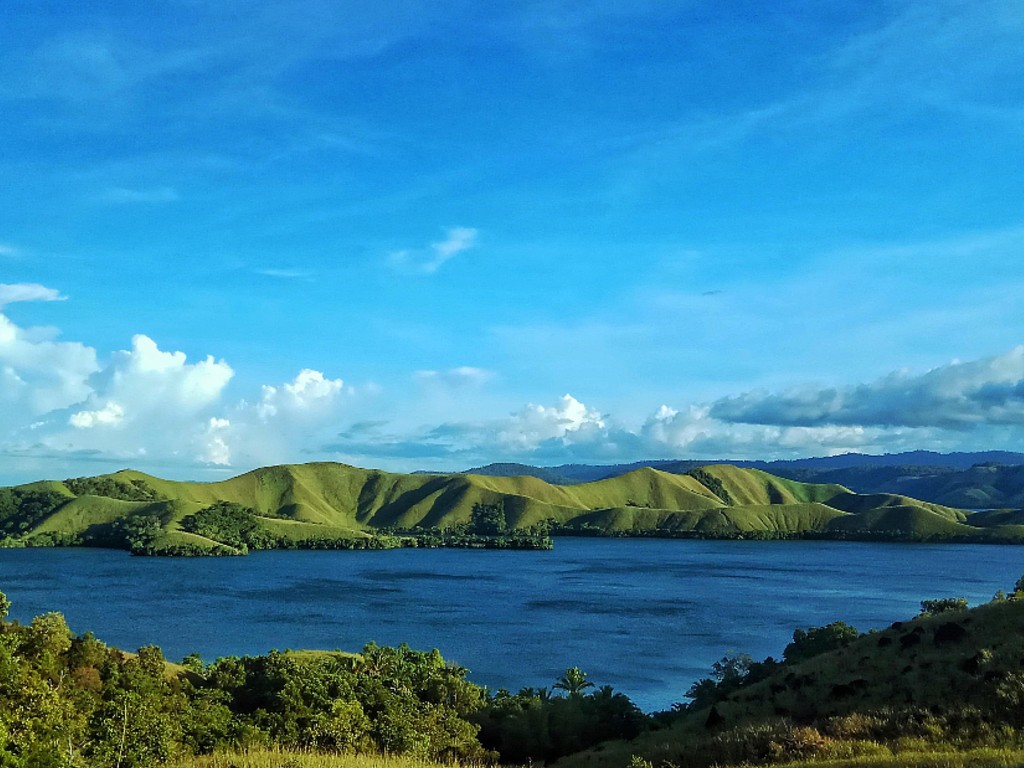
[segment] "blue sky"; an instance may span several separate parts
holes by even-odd
[[[293,3],[177,2],[13,3],[4,9],[0,41],[0,481],[89,474],[129,465],[171,476],[209,478],[269,463],[328,459],[391,469],[457,469],[488,461],[609,462],[658,457],[778,458],[858,451],[1024,449],[1024,26],[1019,2],[478,2]]]

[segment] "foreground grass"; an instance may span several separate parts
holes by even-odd
[[[234,752],[189,758],[173,764],[172,768],[440,768],[435,763],[406,757],[371,755],[342,755],[266,749],[242,752]],[[856,758],[828,760],[808,760],[772,764],[772,768],[1024,768],[1024,750],[984,748],[959,752],[902,752],[897,754],[864,756]]]
[[[170,768],[439,768],[436,763],[408,757],[377,755],[354,755],[291,751],[270,748],[238,752],[226,752],[210,755],[185,758],[172,764]]]
[[[984,748],[959,752],[901,752],[897,754],[830,760],[805,760],[794,762],[775,764],[771,768],[1021,768],[1024,764],[1024,750]]]

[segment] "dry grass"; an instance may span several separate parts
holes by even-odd
[[[172,768],[438,768],[437,764],[422,760],[407,757],[380,755],[352,755],[289,751],[274,749],[259,749],[243,752],[218,753],[213,755],[185,758],[172,764]]]
[[[956,752],[903,752],[892,755],[872,756],[835,760],[807,760],[774,765],[772,768],[1021,768],[1024,764],[1024,751],[988,748]]]

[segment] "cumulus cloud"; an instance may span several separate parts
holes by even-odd
[[[170,411],[180,415],[195,413],[217,402],[223,390],[234,374],[232,368],[223,360],[217,361],[211,355],[195,363],[188,363],[184,352],[167,352],[160,350],[156,342],[147,336],[139,334],[132,338],[131,349],[115,352],[105,375],[99,378],[101,396],[103,392],[123,403],[133,412],[161,410]]]
[[[4,406],[0,411],[0,429],[16,426],[20,418],[33,418],[81,401],[90,392],[89,379],[98,369],[95,350],[80,343],[57,341],[51,329],[21,328],[0,312],[0,402]],[[42,286],[2,286],[0,292],[0,305],[5,301],[54,300],[60,295]]]
[[[61,301],[66,299],[57,290],[35,283],[0,284],[0,309],[9,304],[17,302],[52,301]]]
[[[348,391],[341,379],[332,379],[315,370],[303,369],[291,380],[276,386],[264,385],[257,400],[229,402],[225,390],[235,371],[225,362],[209,357],[190,363],[183,352],[163,352],[151,338],[140,335],[133,338],[131,349],[112,354],[109,364],[91,379],[93,389],[80,408],[71,409],[64,431],[51,430],[42,438],[44,446],[65,451],[90,450],[107,457],[160,459],[188,466],[203,464],[222,467],[251,466],[300,460],[311,443],[317,444],[338,428],[336,418]]]
[[[262,388],[262,396],[255,408],[258,415],[264,421],[283,415],[297,416],[301,418],[315,418],[330,410],[335,404],[345,385],[341,379],[328,379],[322,372],[304,368],[293,380],[278,387],[266,385]]]
[[[66,416],[64,429],[48,429],[41,437],[42,443],[52,449],[68,451],[94,451],[109,457],[159,456],[186,463],[204,459],[208,420],[220,406],[224,390],[234,373],[229,365],[210,356],[193,363],[181,351],[165,352],[148,336],[140,334],[132,337],[130,349],[114,352],[104,366],[88,379],[89,392]]]
[[[1024,346],[1019,346],[1005,354],[967,362],[956,361],[920,374],[903,371],[893,372],[871,383],[847,387],[795,389],[784,393],[751,392],[719,400],[710,407],[710,416],[728,422],[809,427],[826,425],[896,427],[918,427],[963,430],[986,425],[1024,425]]]
[[[89,429],[99,426],[114,426],[120,423],[124,417],[124,410],[118,403],[111,401],[98,410],[85,410],[74,413],[69,417],[69,424],[78,429]]]
[[[597,411],[590,408],[569,394],[565,394],[554,407],[530,404],[511,417],[498,436],[499,441],[514,447],[524,448],[535,447],[546,441],[559,440],[567,443],[594,438],[603,434],[607,426],[604,417]]]
[[[345,401],[356,395],[340,378],[330,378],[320,371],[305,369],[281,384],[262,386],[255,401],[227,399],[227,389],[235,374],[230,364],[210,356],[191,361],[184,352],[164,350],[150,336],[136,334],[128,347],[99,360],[95,349],[80,343],[59,341],[56,329],[20,327],[0,312],[0,452],[21,457],[64,457],[64,462],[147,462],[178,466],[256,464],[300,460],[305,452],[339,430],[337,418]],[[61,298],[57,291],[36,284],[0,286],[0,297],[5,301],[55,300]]]
[[[201,439],[202,450],[198,458],[205,463],[221,466],[229,466],[231,462],[231,450],[227,441],[226,432],[231,426],[231,421],[223,418],[211,417],[208,421]]]
[[[434,274],[446,263],[457,255],[476,246],[479,231],[474,228],[460,227],[447,228],[445,239],[430,244],[429,248],[416,250],[401,250],[390,253],[388,263],[396,271],[415,274]]]
[[[226,411],[228,418],[210,421],[207,425],[203,450],[204,460],[213,463],[251,466],[300,460],[338,431],[340,415],[346,402],[355,396],[355,391],[340,379],[329,378],[323,372],[304,368],[290,381],[277,385],[264,385],[261,389],[260,398],[254,402],[242,401]]]

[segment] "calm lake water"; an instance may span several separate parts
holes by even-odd
[[[49,610],[62,611],[75,632],[91,631],[107,643],[130,650],[155,642],[172,661],[196,651],[208,661],[223,655],[261,654],[272,648],[318,648],[358,650],[367,642],[441,650],[445,657],[470,668],[473,681],[493,687],[549,686],[568,666],[580,665],[598,685],[610,684],[647,710],[667,708],[724,653],[745,652],[757,658],[780,654],[796,627],[818,626],[841,619],[864,631],[915,615],[923,598],[966,596],[972,604],[989,600],[997,589],[1010,589],[1024,571],[1024,549],[1011,546],[896,544],[829,542],[729,542],[558,538],[555,551],[396,550],[381,552],[262,552],[240,558],[142,559],[117,551],[78,549],[0,550],[0,589],[13,601],[12,616],[24,621]]]

